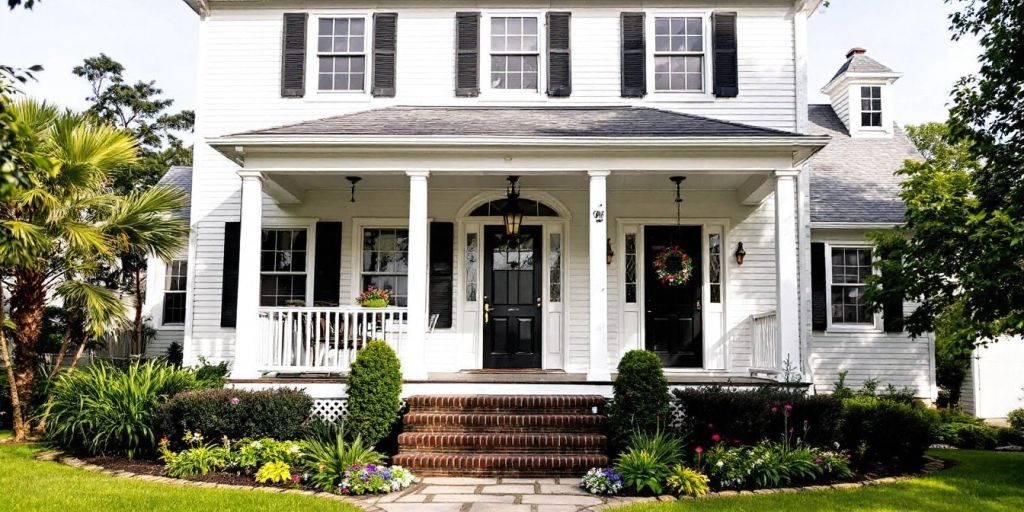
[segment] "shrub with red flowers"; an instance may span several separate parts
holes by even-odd
[[[356,302],[363,307],[385,307],[389,305],[391,297],[389,290],[378,288],[370,286],[356,298]]]

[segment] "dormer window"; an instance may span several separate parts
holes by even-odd
[[[861,89],[861,123],[863,128],[873,127],[882,128],[882,111],[881,86],[863,86]]]
[[[320,18],[318,24],[317,50],[318,64],[318,90],[323,91],[363,91],[366,73],[365,30],[366,20],[362,18]]]
[[[657,17],[655,21],[654,81],[656,91],[699,92],[704,91],[705,45],[703,17]]]
[[[539,67],[540,55],[538,17],[492,17],[490,39],[491,67],[490,80],[492,89],[538,91]]]

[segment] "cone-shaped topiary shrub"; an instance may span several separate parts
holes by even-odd
[[[641,350],[633,350],[625,354],[618,365],[618,373],[613,386],[614,396],[608,412],[607,431],[612,447],[618,449],[626,444],[634,432],[655,433],[660,426],[664,427],[668,424],[670,415],[668,384],[663,372],[660,358],[652,352]]]
[[[367,444],[375,445],[388,436],[399,415],[402,378],[399,360],[393,350],[383,341],[374,340],[368,343],[366,347],[360,350],[351,368],[347,385],[348,405],[345,428],[347,437],[354,438],[359,435]]]

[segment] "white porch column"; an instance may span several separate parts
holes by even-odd
[[[607,233],[607,186],[606,181],[610,171],[589,171],[590,182],[589,187],[589,286],[590,355],[587,379],[591,381],[606,381],[611,379],[609,364],[608,345],[608,297],[607,288],[608,284],[606,255]]]
[[[262,223],[262,176],[259,172],[249,171],[238,171],[242,180],[240,218],[240,226],[238,270],[238,290],[236,328],[232,372],[232,378],[255,378],[259,376],[256,345],[258,338],[258,312],[260,289],[260,254]]]
[[[800,171],[795,170],[779,170],[775,172],[775,209],[776,213],[775,234],[777,274],[777,313],[778,337],[781,348],[780,355],[782,364],[788,359],[796,371],[803,373],[800,349],[799,314],[798,256],[797,199],[796,184]]]
[[[425,338],[427,326],[428,254],[428,183],[429,171],[407,171],[410,182],[409,210],[408,293],[408,313],[407,332],[399,348],[399,353],[404,379],[425,379],[427,375],[425,361]]]

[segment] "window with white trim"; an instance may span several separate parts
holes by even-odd
[[[408,228],[364,228],[363,233],[361,278],[362,291],[371,286],[388,291],[391,297],[390,305],[406,307],[408,292],[408,253],[409,239]]]
[[[861,113],[862,127],[882,127],[882,111],[881,86],[863,86],[861,89]]]
[[[490,56],[491,62],[490,83],[492,89],[539,91],[539,81],[540,47],[539,24],[537,17],[491,17],[490,22]]]
[[[869,313],[867,304],[864,299],[867,288],[867,278],[873,273],[872,256],[872,249],[865,247],[831,247],[831,270],[828,276],[830,293],[831,321],[832,325],[852,325],[869,326],[875,324],[874,313]]]
[[[366,72],[366,20],[362,18],[319,18],[318,23],[317,52],[318,64],[318,90],[323,91],[364,91]]]
[[[307,259],[308,245],[307,228],[288,228],[284,229],[262,229],[260,280],[260,306],[305,306],[307,294]]]
[[[704,92],[706,60],[705,52],[704,19],[700,17],[656,17],[654,27],[654,79],[656,91],[677,92]]]
[[[163,307],[161,321],[162,325],[183,325],[185,321],[185,310],[187,287],[187,274],[188,262],[184,259],[176,259],[168,263],[165,276],[164,287]]]

